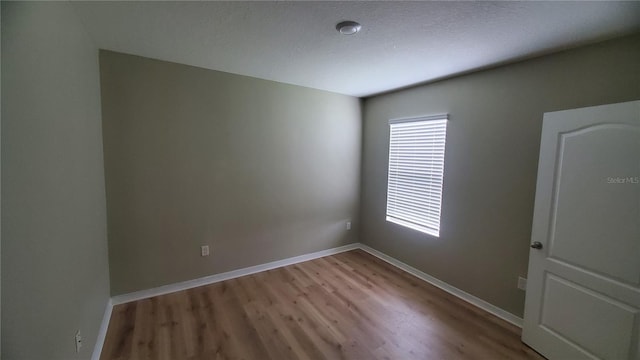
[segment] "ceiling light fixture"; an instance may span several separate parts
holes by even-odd
[[[336,28],[341,34],[346,35],[352,35],[358,32],[361,28],[361,24],[358,23],[354,21],[344,21],[337,24]]]

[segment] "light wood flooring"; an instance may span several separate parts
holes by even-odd
[[[520,329],[501,320],[361,250],[355,250],[193,289],[120,305],[114,307],[101,359],[169,359],[173,360],[222,359],[459,359],[544,359],[520,341]]]

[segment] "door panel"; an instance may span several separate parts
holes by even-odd
[[[640,240],[640,223],[638,216],[640,209],[635,181],[638,158],[628,154],[640,154],[639,131],[632,126],[607,124],[592,126],[568,133],[560,134],[555,187],[556,191],[552,217],[555,221],[552,225],[549,250],[551,257],[636,285],[640,283]],[[616,234],[617,241],[608,241],[611,234]]]
[[[597,358],[614,359],[628,359],[631,351],[633,329],[638,310],[630,307],[611,298],[585,288],[577,284],[547,273],[543,290],[544,294],[541,313],[541,325],[547,329],[564,338],[573,345],[582,349]]]
[[[551,360],[560,359],[619,359],[640,360],[640,101],[549,113],[544,115],[531,242],[540,242],[543,248],[531,250],[530,255],[523,335],[523,341]]]

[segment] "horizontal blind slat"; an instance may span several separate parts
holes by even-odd
[[[439,209],[437,207],[429,208],[425,208],[407,204],[392,204],[389,208],[390,212],[394,212],[398,214],[402,214],[403,213],[416,215],[426,220],[430,217],[437,218],[440,213]]]

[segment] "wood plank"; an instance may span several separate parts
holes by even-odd
[[[100,360],[157,359],[163,360],[230,359],[479,359],[544,359],[520,341],[520,329],[361,250],[347,252],[209,285],[121,305],[114,307],[102,354]]]

